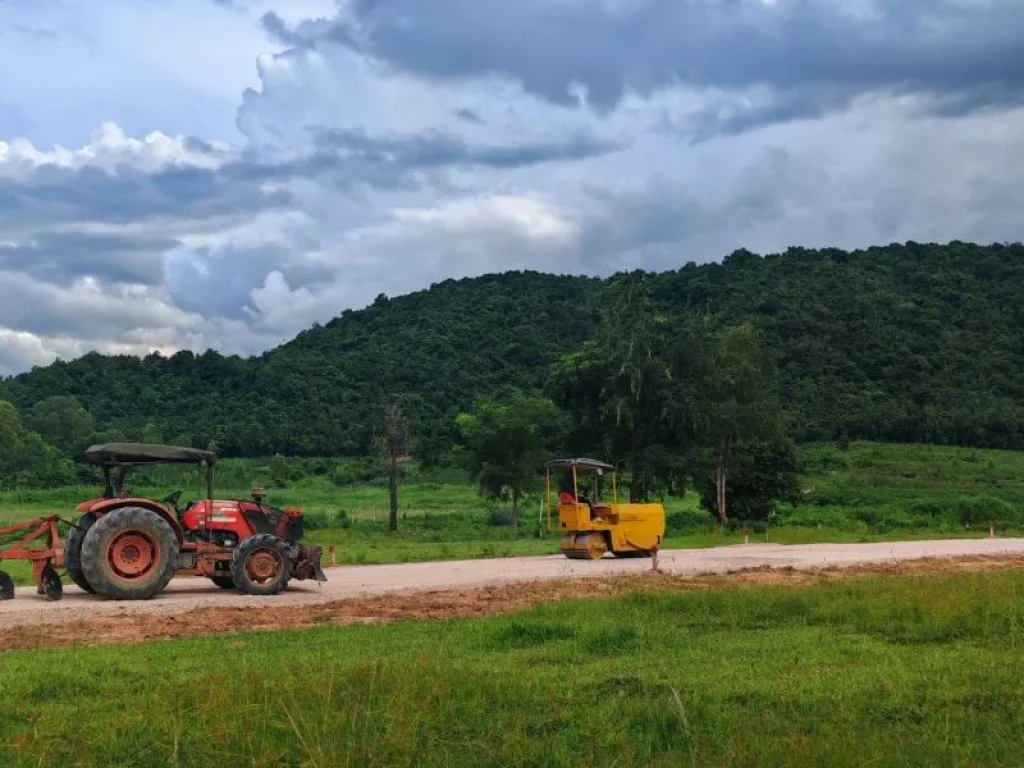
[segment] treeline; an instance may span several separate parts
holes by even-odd
[[[596,334],[554,365],[543,394],[507,389],[499,396],[479,399],[474,410],[456,419],[464,440],[464,462],[485,495],[510,501],[515,527],[520,500],[533,481],[543,460],[555,452],[600,458],[625,470],[629,501],[643,502],[697,488],[703,505],[724,526],[730,519],[763,520],[771,515],[778,500],[798,500],[796,449],[789,435],[790,421],[781,404],[774,354],[765,346],[761,334],[749,324],[729,325],[713,314],[697,312],[673,318],[657,308],[643,274],[620,277],[611,286]]]
[[[38,402],[23,414],[10,401],[0,400],[0,488],[33,488],[70,485],[92,477],[93,473],[79,463],[83,451],[94,438],[101,439],[105,436],[97,432],[93,417],[72,397],[55,396]]]
[[[365,310],[350,311],[259,357],[249,359],[183,352],[167,358],[88,355],[31,371],[0,383],[0,396],[28,415],[39,401],[70,395],[93,417],[96,432],[133,438],[156,436],[201,447],[214,441],[226,456],[360,456],[374,453],[382,405],[400,395],[407,405],[415,456],[438,463],[463,441],[455,417],[471,409],[478,398],[510,387],[525,391],[543,390],[554,365],[597,334],[612,283],[595,279],[515,272],[441,283],[421,292],[395,298],[380,297]],[[856,251],[795,249],[764,257],[740,250],[721,262],[645,276],[656,311],[674,322],[705,313],[728,326],[751,326],[777,356],[779,390],[797,441],[860,439],[1024,448],[1024,249],[1021,245],[906,244]]]

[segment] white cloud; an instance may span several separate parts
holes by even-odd
[[[228,144],[218,142],[201,144],[184,136],[169,137],[158,131],[153,132],[140,139],[126,136],[123,130],[115,123],[105,121],[91,136],[88,144],[73,150],[57,145],[48,150],[38,148],[26,139],[17,139],[9,143],[0,140],[0,176],[23,177],[42,166],[53,166],[64,169],[96,168],[112,174],[125,164],[135,170],[150,173],[172,166],[179,165],[215,170],[237,154]]]

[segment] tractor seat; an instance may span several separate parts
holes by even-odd
[[[561,505],[575,505],[576,501],[572,494],[563,492],[558,495]]]

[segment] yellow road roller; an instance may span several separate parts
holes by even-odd
[[[653,555],[662,544],[665,530],[665,510],[659,503],[618,503],[617,472],[612,465],[591,459],[577,458],[573,459],[557,459],[546,462],[545,501],[548,532],[558,531],[562,533],[561,551],[570,559],[598,559],[610,550],[616,557],[645,557]],[[552,519],[557,510],[557,525]]]

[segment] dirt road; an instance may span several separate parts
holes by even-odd
[[[605,577],[650,571],[651,560],[620,560],[608,557],[598,561],[570,561],[560,556],[548,556],[372,566],[353,566],[327,569],[327,583],[294,582],[287,592],[272,598],[251,597],[223,591],[204,579],[176,578],[165,593],[149,601],[121,602],[86,594],[72,586],[66,586],[63,601],[48,603],[30,587],[18,588],[15,600],[0,602],[0,628],[136,615],[171,616],[202,608],[257,608],[262,610],[313,605],[346,599],[430,590],[466,588],[531,581]],[[758,567],[808,569],[910,560],[918,558],[1024,554],[1024,539],[975,539],[861,544],[831,544],[792,546],[756,544],[697,550],[663,550],[658,560],[661,571],[679,575],[712,574]]]

